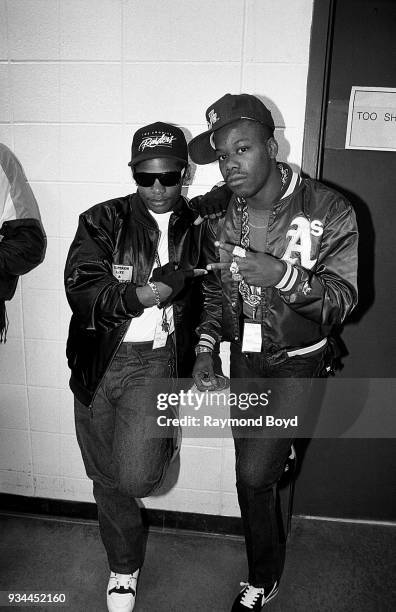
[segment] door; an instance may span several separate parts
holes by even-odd
[[[314,11],[306,119],[310,123],[305,133],[304,150],[307,173],[336,188],[348,197],[356,210],[360,235],[359,252],[359,305],[346,323],[342,335],[347,353],[343,360],[344,369],[337,375],[346,378],[384,378],[396,376],[396,152],[345,150],[345,140],[349,97],[352,86],[396,87],[396,2],[392,0],[338,0],[330,3],[317,0]],[[296,490],[295,513],[369,519],[396,520],[395,440],[390,439],[332,439],[314,440],[308,445]],[[320,41],[316,28],[328,34],[326,49]],[[319,58],[314,54],[321,43],[323,53]],[[323,104],[318,104],[318,98],[323,92]]]

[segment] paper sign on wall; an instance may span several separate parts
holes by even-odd
[[[396,151],[396,88],[366,87],[352,86],[349,104],[345,149],[357,149],[391,151]]]

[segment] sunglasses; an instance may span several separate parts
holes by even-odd
[[[170,187],[175,186],[180,183],[182,175],[182,171],[168,171],[170,172],[158,173],[135,172],[133,175],[136,184],[142,187],[150,187],[154,185],[156,179],[158,179],[162,186],[166,187]]]

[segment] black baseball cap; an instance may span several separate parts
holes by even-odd
[[[188,152],[186,139],[181,129],[171,124],[161,122],[157,122],[138,129],[133,136],[131,151],[131,160],[128,164],[132,168],[140,162],[155,158],[160,158],[167,157],[177,159],[187,166],[188,160]]]
[[[188,146],[190,156],[193,161],[198,164],[207,164],[216,160],[216,154],[212,142],[212,134],[223,127],[235,121],[242,119],[248,119],[256,121],[267,126],[273,131],[275,127],[274,123],[270,110],[256,97],[249,94],[241,94],[235,95],[227,93],[221,98],[212,104],[206,111],[206,117],[209,129],[191,140]]]

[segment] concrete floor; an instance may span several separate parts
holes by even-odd
[[[384,612],[396,610],[395,571],[395,554],[396,532],[395,527],[310,520],[295,517],[288,545],[288,554],[279,596],[265,608],[270,612]],[[100,539],[96,522],[42,517],[0,514],[0,591],[10,590],[66,592],[67,604],[56,609],[77,612],[106,612],[105,594],[108,577],[107,561]],[[149,531],[145,564],[139,582],[138,595],[135,612],[229,612],[241,580],[246,579],[246,567],[243,541],[239,537],[208,535],[194,532],[154,530]],[[52,606],[36,606],[30,609],[49,611],[56,608]],[[0,607],[5,610],[24,610],[28,607]]]

